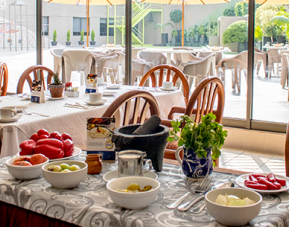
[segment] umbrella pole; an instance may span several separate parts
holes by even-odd
[[[89,45],[89,0],[87,0],[87,48]]]
[[[184,0],[182,0],[182,46],[184,46]]]

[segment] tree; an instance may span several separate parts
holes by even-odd
[[[242,16],[244,16],[248,14],[248,3],[242,3]]]
[[[274,5],[263,5],[257,8],[259,9],[256,10],[255,17],[255,24],[256,26],[260,26],[262,29],[262,21],[261,17],[264,16],[262,15],[267,13],[264,11],[271,10],[272,10],[276,12],[276,15],[279,11],[278,6]],[[270,21],[272,17],[268,20],[269,21]]]
[[[235,7],[230,7],[226,8],[223,12],[223,16],[236,16],[235,11]]]
[[[239,17],[243,16],[242,7],[242,3],[240,2],[236,4],[235,7],[235,14],[238,18]]]
[[[179,24],[182,20],[182,11],[177,9],[173,10],[170,12],[170,21],[171,21],[177,25],[177,30],[179,25]]]

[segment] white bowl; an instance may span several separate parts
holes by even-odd
[[[61,161],[58,161],[47,164],[42,167],[43,175],[44,179],[53,186],[53,187],[62,189],[67,188],[73,188],[77,186],[80,182],[84,180],[87,175],[87,165],[85,162],[70,160],[65,160]],[[48,171],[47,169],[49,166],[62,164],[63,163],[67,163],[65,164],[71,165],[75,164],[80,166],[81,170],[74,171],[66,173]]]
[[[218,222],[226,226],[242,226],[246,224],[253,219],[258,215],[261,209],[262,197],[259,193],[249,190],[237,188],[222,188],[220,189],[213,190],[207,193],[205,197],[206,201],[207,209],[210,215],[214,217]],[[250,199],[255,201],[256,203],[251,205],[245,206],[225,206],[214,203],[216,199],[219,194],[226,195],[224,194],[238,196],[239,198],[243,198],[247,197]]]
[[[42,166],[50,162],[48,158],[46,159],[48,160],[40,164],[30,166],[26,166],[12,165],[15,160],[20,158],[18,157],[13,157],[15,158],[8,159],[5,163],[7,167],[9,173],[15,178],[21,180],[29,180],[37,178],[41,176],[42,176]],[[31,155],[24,155],[27,156],[31,157]]]
[[[156,180],[150,178],[144,177],[124,177],[120,178],[117,178],[112,180],[108,182],[106,186],[109,194],[114,203],[118,205],[119,206],[129,209],[142,209],[148,206],[153,202],[154,202],[158,194],[160,187],[160,183]],[[152,189],[148,191],[144,192],[134,193],[128,193],[115,191],[115,189],[126,189],[131,183],[135,183],[139,184],[140,188],[144,188],[144,186],[148,185],[152,185]]]

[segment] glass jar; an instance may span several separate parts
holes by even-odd
[[[85,163],[86,162],[88,166],[88,174],[99,174],[102,170],[102,155],[100,154],[89,154],[87,156],[86,154],[86,159]]]

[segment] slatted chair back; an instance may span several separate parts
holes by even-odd
[[[40,80],[44,82],[44,89],[46,89],[46,84],[50,84],[54,73],[52,70],[42,65],[35,65],[28,68],[24,71],[19,79],[17,86],[17,91],[16,89],[17,94],[22,93],[23,93],[24,85],[27,80],[28,83],[31,91],[32,89],[32,84],[33,80],[37,80],[38,80],[37,73],[39,70],[40,74]],[[47,82],[45,85],[45,71],[47,74]],[[33,76],[33,79],[32,78]]]
[[[0,62],[0,88],[1,96],[6,96],[8,85],[8,68],[6,63],[4,62]]]
[[[156,100],[149,92],[143,91],[133,90],[123,94],[113,101],[101,117],[116,117],[116,125],[119,126],[123,125],[123,126],[131,124],[144,123],[147,116],[149,110],[151,116],[155,115],[160,116],[158,105]],[[125,108],[121,111],[123,112],[123,117],[121,117],[120,110],[123,106]]]
[[[185,102],[187,103],[189,95],[189,85],[187,80],[184,74],[177,68],[173,66],[169,65],[159,65],[149,70],[143,77],[140,82],[139,86],[144,86],[145,83],[147,79],[150,79],[152,83],[152,87],[157,87],[157,86],[161,87],[163,83],[164,79],[164,75],[166,72],[166,76],[165,81],[170,81],[171,79],[171,73],[175,73],[174,74],[172,78],[172,81],[175,87],[177,80],[180,79],[182,83],[183,87],[183,93],[185,98]],[[156,72],[159,72],[158,80],[157,84],[157,79]]]

